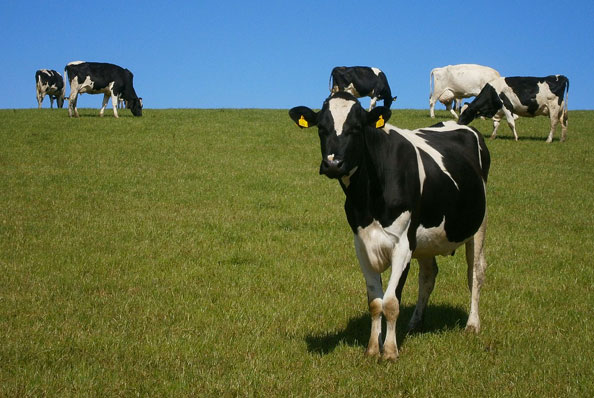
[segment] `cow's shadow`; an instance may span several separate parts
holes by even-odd
[[[485,141],[490,142],[501,140],[502,141],[515,141],[514,135],[498,135],[492,139],[490,134],[488,135],[484,135]],[[518,141],[536,141],[545,142],[548,137],[548,133],[544,136],[523,136],[519,135]],[[556,136],[552,141],[561,141]]]
[[[370,333],[371,321],[369,314],[365,314],[350,319],[345,329],[335,333],[310,335],[305,337],[309,352],[324,355],[332,352],[340,345],[345,345],[366,348]],[[434,333],[440,331],[458,329],[462,329],[468,316],[467,312],[463,309],[459,307],[454,307],[447,305],[428,305],[426,309],[424,328],[420,333]],[[407,326],[414,310],[414,305],[410,305],[401,307],[397,323],[397,345],[401,347],[407,335]],[[382,335],[385,336],[385,321],[382,327]]]

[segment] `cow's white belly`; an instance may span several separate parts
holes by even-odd
[[[93,82],[88,75],[84,82],[78,85],[78,90],[76,90],[80,93],[97,94],[111,94],[111,92],[114,82],[112,82],[105,87],[100,89],[95,89]]]

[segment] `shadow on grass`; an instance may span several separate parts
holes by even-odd
[[[492,141],[500,140],[509,141],[513,141],[515,140],[513,136],[514,135],[497,135],[495,138],[491,139],[491,135],[489,134],[487,135],[483,135],[485,139],[487,142]],[[524,136],[524,137],[519,134],[518,135],[518,141],[538,141],[545,142],[548,137],[548,133],[547,131],[547,135],[541,137],[531,136]],[[553,141],[560,141],[560,139],[558,138],[554,138]]]
[[[309,352],[324,355],[329,353],[335,350],[337,346],[344,344],[351,346],[356,346],[366,349],[370,334],[371,320],[369,313],[358,317],[351,318],[344,330],[332,334],[320,335],[310,335],[305,338]],[[438,305],[434,306],[428,305],[426,310],[424,327],[420,334],[458,329],[462,330],[465,324],[468,315],[466,311],[459,307],[454,307],[446,305]],[[397,343],[400,348],[406,337],[407,326],[414,310],[414,306],[407,306],[401,307],[397,323]],[[385,336],[385,320],[382,326],[382,336]]]

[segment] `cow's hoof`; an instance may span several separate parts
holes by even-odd
[[[395,361],[397,360],[399,355],[398,350],[397,350],[389,352],[385,350],[383,354],[382,355],[382,360],[387,361]]]
[[[368,347],[365,352],[365,356],[374,357],[378,357],[380,356],[380,352],[378,348],[379,347],[371,348]]]
[[[407,330],[407,334],[411,335],[421,333],[423,330],[423,326],[421,323],[417,323],[413,325],[409,325]]]
[[[480,325],[468,324],[467,323],[465,330],[465,332],[474,334],[478,334],[480,331]]]

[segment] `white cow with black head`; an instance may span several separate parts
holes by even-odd
[[[457,65],[449,65],[442,67],[432,69],[430,73],[430,117],[435,118],[434,108],[437,101],[443,103],[456,119],[458,116],[452,108],[452,103],[455,102],[458,109],[462,99],[478,95],[485,84],[501,76],[495,69],[485,66],[474,64],[459,64]]]

